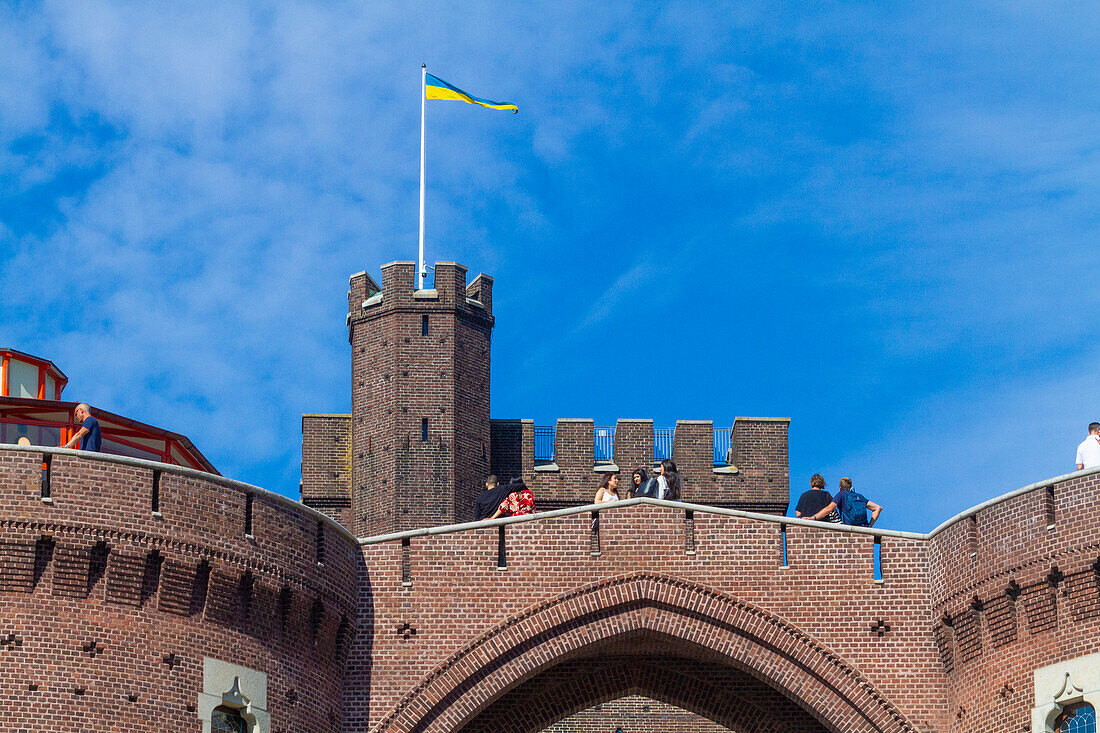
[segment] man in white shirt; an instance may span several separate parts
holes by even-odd
[[[1089,435],[1079,446],[1077,450],[1076,461],[1076,465],[1078,470],[1100,466],[1100,423],[1094,422],[1089,425]]]

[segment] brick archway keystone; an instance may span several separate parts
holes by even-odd
[[[641,632],[655,633],[716,654],[723,662],[748,673],[782,693],[835,733],[911,733],[917,729],[855,669],[832,651],[780,617],[707,586],[652,573],[633,573],[596,582],[530,607],[468,643],[432,671],[373,728],[374,733],[448,733],[459,730],[503,693],[565,657],[617,635]]]

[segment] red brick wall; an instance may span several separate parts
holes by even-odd
[[[601,512],[599,557],[591,555],[591,517],[581,514],[514,524],[505,528],[506,571],[497,570],[499,530],[495,527],[444,535],[425,536],[363,547],[371,585],[360,589],[362,624],[369,613],[374,633],[369,643],[373,661],[370,680],[360,676],[367,664],[360,648],[348,684],[348,717],[353,730],[364,730],[393,714],[394,726],[413,725],[429,708],[399,705],[414,688],[420,690],[412,697],[447,701],[431,712],[424,731],[449,730],[472,712],[529,673],[588,650],[596,639],[671,638],[677,658],[704,663],[710,649],[726,655],[725,664],[745,665],[793,698],[802,699],[842,731],[869,730],[865,715],[883,730],[898,730],[895,714],[925,728],[940,729],[946,717],[945,689],[930,625],[931,597],[925,574],[924,542],[890,537],[883,544],[883,584],[873,580],[873,536],[791,526],[787,533],[789,567],[783,569],[780,524],[696,512],[688,523],[683,511],[640,504]],[[881,619],[892,628],[881,637],[870,629]],[[597,700],[577,699],[576,704],[586,708]],[[829,690],[839,690],[860,712]],[[531,699],[532,710],[550,701]]]
[[[1,450],[0,469],[0,644],[6,639],[0,676],[0,716],[3,730],[71,730],[102,731],[199,730],[193,707],[201,690],[204,655],[266,672],[273,731],[330,731],[342,724],[341,696],[344,660],[355,629],[354,596],[359,554],[357,544],[334,525],[303,508],[227,480],[163,470],[159,480],[159,517],[152,512],[153,469],[110,461],[56,454],[50,465],[51,504],[40,500],[41,453]],[[246,493],[252,493],[252,539],[245,536]],[[323,533],[323,565],[317,562],[318,521]],[[281,617],[279,598],[284,592],[288,603],[285,622]]]
[[[931,622],[942,647],[942,668],[949,672],[948,707],[959,731],[1019,732],[1033,705],[1033,670],[1060,661],[1100,651],[1100,475],[1092,473],[1032,491],[992,506],[947,528],[929,542],[928,553],[933,605]]]
[[[302,476],[300,490],[302,503],[324,513],[350,529],[351,523],[350,498],[351,464],[351,415],[331,415],[307,414],[302,416]]]
[[[380,301],[364,307],[362,302],[373,287],[365,275],[353,277],[349,302],[349,335],[353,349],[352,438],[352,525],[359,536],[457,522],[472,518],[474,498],[489,470],[489,348],[493,319],[491,311],[491,278],[479,275],[469,289],[488,300],[488,304],[467,300],[466,268],[452,263],[436,263],[434,296],[414,291],[415,265],[406,261],[384,265]],[[422,419],[428,420],[428,441],[422,441]],[[422,317],[428,316],[429,334],[422,335]]]
[[[789,475],[786,418],[737,418],[733,430],[736,472],[722,469],[715,471],[713,424],[709,421],[678,421],[673,443],[673,458],[683,479],[684,500],[709,505],[785,515],[789,500]],[[535,495],[537,507],[543,510],[590,504],[603,475],[595,469],[593,446],[593,421],[589,419],[558,419],[555,432],[554,466],[536,466],[534,455],[534,423],[528,420],[494,420],[492,434],[493,472],[504,478],[522,474]],[[654,437],[652,420],[619,420],[616,425],[614,455],[622,483],[628,482],[634,469],[641,467],[654,475]]]

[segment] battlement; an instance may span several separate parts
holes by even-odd
[[[492,300],[493,278],[481,272],[468,284],[466,266],[452,262],[437,262],[434,268],[434,287],[421,289],[416,289],[416,263],[411,261],[393,261],[382,266],[382,282],[381,286],[366,272],[355,273],[349,280],[348,305],[348,322],[374,317],[382,312],[420,310],[426,312],[450,309],[478,318],[492,320]]]
[[[715,428],[712,421],[680,420],[674,428],[655,427],[650,419],[619,419],[613,427],[595,427],[593,419],[559,419],[554,427],[536,426],[532,420],[491,420],[492,472],[503,479],[522,476],[535,494],[539,508],[575,506],[590,502],[604,473],[620,472],[620,486],[626,489],[634,469],[644,468],[650,475],[661,458],[674,459],[684,483],[684,500],[728,508],[785,514],[789,502],[788,418],[737,417],[732,427]]]

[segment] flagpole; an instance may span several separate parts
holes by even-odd
[[[419,245],[418,268],[418,290],[423,289],[425,276],[424,247],[425,203],[425,133],[426,111],[426,64],[422,64],[421,115],[420,162],[420,191],[419,214]]]

